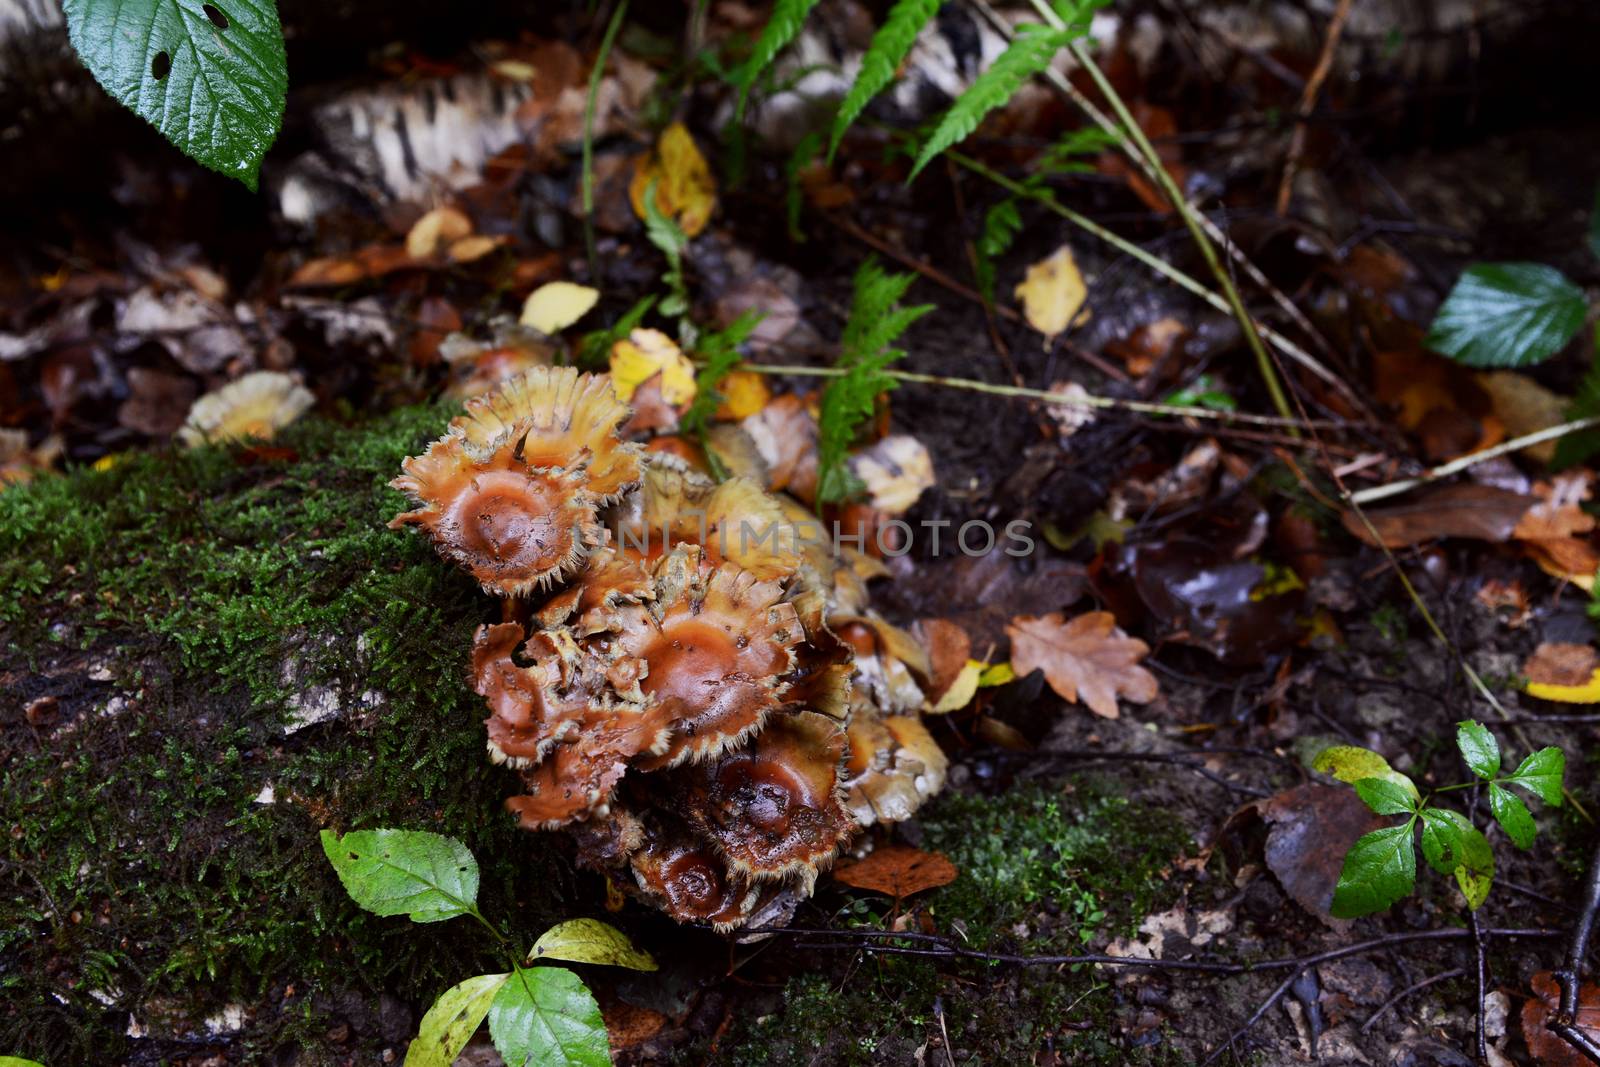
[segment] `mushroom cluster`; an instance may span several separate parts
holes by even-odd
[[[920,721],[927,655],[908,634],[875,615],[867,604],[862,564],[836,556],[828,543],[801,537],[803,506],[738,476],[717,484],[669,450],[646,450],[619,435],[630,414],[605,377],[541,366],[478,398],[394,483],[417,504],[391,525],[415,524],[493,595],[505,598],[504,621],[479,628],[471,657],[472,683],[486,701],[489,756],[520,774],[524,790],[506,804],[527,829],[569,831],[582,864],[603,871],[678,919],[729,929],[778,916],[811,891],[818,874],[863,826],[906,819],[943,784],[946,759]]]

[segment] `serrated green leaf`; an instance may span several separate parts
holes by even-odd
[[[351,832],[341,837],[331,830],[322,830],[320,837],[325,852],[350,897],[362,907],[379,915],[409,915],[416,923],[446,920],[473,911],[479,880],[478,866],[469,849],[458,840],[431,832],[381,829]]]
[[[1528,808],[1520,798],[1506,790],[1498,783],[1491,783],[1489,787],[1489,797],[1491,813],[1516,846],[1525,849],[1532,848],[1536,835],[1536,825]]]
[[[499,990],[489,1008],[489,1024],[492,1041],[508,1067],[607,1067],[611,1064],[606,1029],[599,1007],[583,982],[571,971],[554,967],[520,968]]]
[[[151,123],[176,146],[198,162],[256,188],[261,159],[280,132],[287,85],[287,69],[282,32],[273,0],[62,0],[70,41],[89,71],[110,95]]]
[[[1059,50],[1070,40],[1082,34],[1080,29],[1055,30],[1033,25],[1025,25],[1018,28],[1015,36],[1004,52],[974,80],[944,115],[920,151],[908,177],[909,182],[939,153],[963,140],[974,131],[987,113],[1004,105],[1029,78],[1045,70]]]
[[[1470,720],[1457,723],[1457,743],[1464,762],[1475,775],[1484,779],[1493,778],[1499,771],[1501,760],[1500,752],[1496,738],[1481,724]]]
[[[491,1003],[501,987],[511,977],[509,973],[475,976],[445,991],[427,1011],[421,1021],[417,1035],[408,1048],[403,1067],[450,1067],[487,1015]]]
[[[1312,769],[1329,775],[1340,781],[1352,784],[1364,778],[1379,778],[1391,781],[1406,791],[1412,798],[1414,803],[1420,802],[1420,795],[1414,783],[1403,773],[1393,770],[1383,756],[1371,750],[1354,746],[1332,746],[1319,753],[1312,762]]]
[[[1346,856],[1330,909],[1331,914],[1340,918],[1355,918],[1383,910],[1411,892],[1415,884],[1415,851],[1412,841],[1412,823],[1408,823],[1373,831],[1358,839]]]
[[[623,967],[643,971],[655,971],[659,967],[650,954],[636,948],[624,934],[608,924],[598,920],[583,918],[557,923],[541,935],[529,953],[528,962],[544,959],[558,959],[566,961]]]
[[[1482,833],[1469,823],[1461,828],[1459,863],[1454,872],[1458,886],[1466,900],[1470,909],[1475,910],[1486,900],[1492,883],[1495,866],[1492,848]]]
[[[735,72],[733,80],[739,91],[735,116],[736,122],[742,122],[751,89],[776,56],[799,32],[805,20],[819,0],[777,0],[770,18],[754,45],[751,54]]]
[[[1564,776],[1565,762],[1564,752],[1559,748],[1552,746],[1537,751],[1526,757],[1513,773],[1502,780],[1523,787],[1537,795],[1547,804],[1558,808],[1562,802],[1562,781]]]
[[[1446,809],[1426,808],[1421,811],[1422,822],[1421,841],[1424,858],[1433,869],[1442,875],[1452,875],[1461,861],[1460,826],[1467,821],[1456,812]]]
[[[873,98],[893,81],[896,71],[914,44],[919,33],[939,9],[942,0],[897,0],[872,39],[855,80],[840,105],[833,124],[827,157],[831,163],[844,134]]]
[[[1391,780],[1382,778],[1364,778],[1353,783],[1358,796],[1376,813],[1385,815],[1408,814],[1415,810],[1417,800],[1400,785]]]
[[[1582,325],[1588,308],[1581,290],[1556,269],[1540,263],[1476,263],[1463,273],[1436,316],[1424,342],[1429,348],[1469,366],[1518,367],[1539,363],[1558,352]]]
[[[765,312],[748,309],[721,331],[704,334],[698,339],[694,352],[704,362],[696,377],[696,395],[679,421],[686,431],[703,434],[709,426],[718,407],[725,399],[718,391],[719,386],[742,358],[738,347],[746,342],[765,317]]]

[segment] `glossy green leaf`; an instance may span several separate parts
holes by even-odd
[[[260,162],[280,131],[287,85],[287,67],[282,32],[273,0],[62,0],[70,42],[95,78],[110,95],[157,127],[176,146],[202,164],[256,188]]]
[[[1461,836],[1460,825],[1466,821],[1460,814],[1446,809],[1426,808],[1421,813],[1422,821],[1421,842],[1424,858],[1433,869],[1443,875],[1452,876],[1461,861]]]
[[[598,920],[583,918],[558,923],[546,931],[536,942],[528,957],[529,963],[541,959],[557,959],[573,962],[617,966],[643,971],[656,971],[658,964],[649,954],[636,948],[624,934],[608,924]]]
[[[1530,754],[1511,775],[1505,777],[1503,781],[1518,785],[1531,791],[1549,805],[1559,807],[1562,802],[1562,781],[1564,776],[1565,762],[1564,752],[1559,748],[1550,746]]]
[[[450,1067],[483,1021],[496,994],[509,977],[509,973],[476,976],[460,983],[444,992],[428,1010],[421,1021],[417,1036],[409,1046],[403,1067]]]
[[[1560,351],[1582,325],[1588,308],[1581,290],[1556,269],[1541,263],[1480,263],[1467,268],[1436,315],[1425,341],[1428,347],[1469,366],[1519,367],[1538,363]]]
[[[508,1067],[609,1067],[610,1059],[606,1028],[597,1003],[577,975],[561,967],[519,968],[497,993],[489,1009],[489,1024],[492,1041]]]
[[[1420,802],[1420,795],[1415,785],[1406,775],[1392,769],[1384,757],[1368,749],[1352,746],[1333,746],[1320,752],[1311,764],[1313,770],[1330,775],[1338,780],[1351,784],[1366,778],[1377,778],[1389,780],[1404,789],[1415,802]]]
[[[1470,909],[1476,910],[1486,899],[1493,880],[1495,865],[1492,849],[1487,840],[1480,831],[1468,824],[1461,831],[1461,849],[1460,862],[1453,873]]]
[[[1346,856],[1330,909],[1332,915],[1341,918],[1353,918],[1384,910],[1411,892],[1415,884],[1416,868],[1415,851],[1412,841],[1412,822],[1373,831],[1358,839]]]
[[[1525,849],[1532,847],[1536,834],[1536,826],[1530,811],[1522,800],[1497,783],[1491,783],[1489,787],[1489,799],[1491,811],[1495,819],[1517,847]]]
[[[1501,756],[1497,741],[1482,724],[1472,721],[1463,721],[1457,724],[1457,744],[1463,758],[1469,769],[1480,778],[1487,779],[1493,778],[1500,768]]]
[[[472,853],[460,841],[431,832],[382,829],[350,832],[341,837],[329,829],[321,832],[323,848],[348,893],[361,907],[380,915],[408,915],[416,922],[440,921],[473,911],[480,875]]]
[[[1415,810],[1417,798],[1393,781],[1382,778],[1364,778],[1353,783],[1358,796],[1376,813],[1385,815],[1408,814]]]
[[[38,1061],[12,1056],[0,1056],[0,1067],[44,1067]]]

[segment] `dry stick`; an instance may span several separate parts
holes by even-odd
[[[1370,1015],[1360,1029],[1360,1033],[1366,1033],[1384,1015],[1408,997],[1440,982],[1464,976],[1467,972],[1465,968],[1455,968],[1416,982],[1397,993]]]
[[[981,305],[985,304],[982,295],[939,269],[906,253],[847,219],[825,213],[823,217],[832,224],[854,238],[958,295]],[[994,307],[995,312],[1013,321],[1022,321],[1022,316],[1014,308]]]
[[[1309,420],[1115,398],[1086,393],[1074,395],[1058,392],[890,369],[887,374],[901,382],[934,385],[996,395],[1041,400],[1057,406],[1125,410],[1148,414],[1298,429],[1311,427],[1339,429],[1343,424],[1330,420]],[[815,377],[839,377],[847,372],[842,368],[741,362],[737,369],[772,375],[789,375]]]
[[[1455,474],[1492,459],[1581,431],[1600,427],[1600,416],[1575,420],[1508,440],[1491,448],[1469,454],[1426,471],[1418,476],[1363,490],[1349,495],[1350,503],[1365,504],[1390,497]]]
[[[1597,848],[1585,881],[1585,897],[1578,917],[1574,924],[1563,969],[1554,973],[1562,989],[1559,1009],[1547,1026],[1594,1063],[1600,1064],[1600,1047],[1585,1029],[1576,1024],[1579,1007],[1580,984],[1589,941],[1600,913],[1600,847]]]
[[[1296,114],[1296,122],[1279,187],[1276,204],[1276,213],[1280,216],[1286,215],[1289,207],[1293,183],[1305,146],[1308,119],[1312,112],[1321,89],[1331,69],[1336,49],[1352,6],[1352,0],[1340,0],[1331,19],[1316,66],[1304,86]]]

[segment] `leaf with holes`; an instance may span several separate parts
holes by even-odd
[[[1554,268],[1540,263],[1476,263],[1463,273],[1433,321],[1425,341],[1429,348],[1469,366],[1519,367],[1541,362],[1563,348],[1583,323],[1587,308],[1582,290]]]
[[[261,159],[280,132],[287,84],[285,49],[277,12],[270,0],[62,0],[71,43],[88,69],[111,96],[156,126],[175,145],[198,162],[256,188]]]
[[[474,911],[480,871],[469,849],[458,840],[431,832],[384,829],[346,833],[342,838],[330,829],[320,832],[323,848],[350,897],[360,906],[379,915],[408,915],[416,922],[436,922]]]

